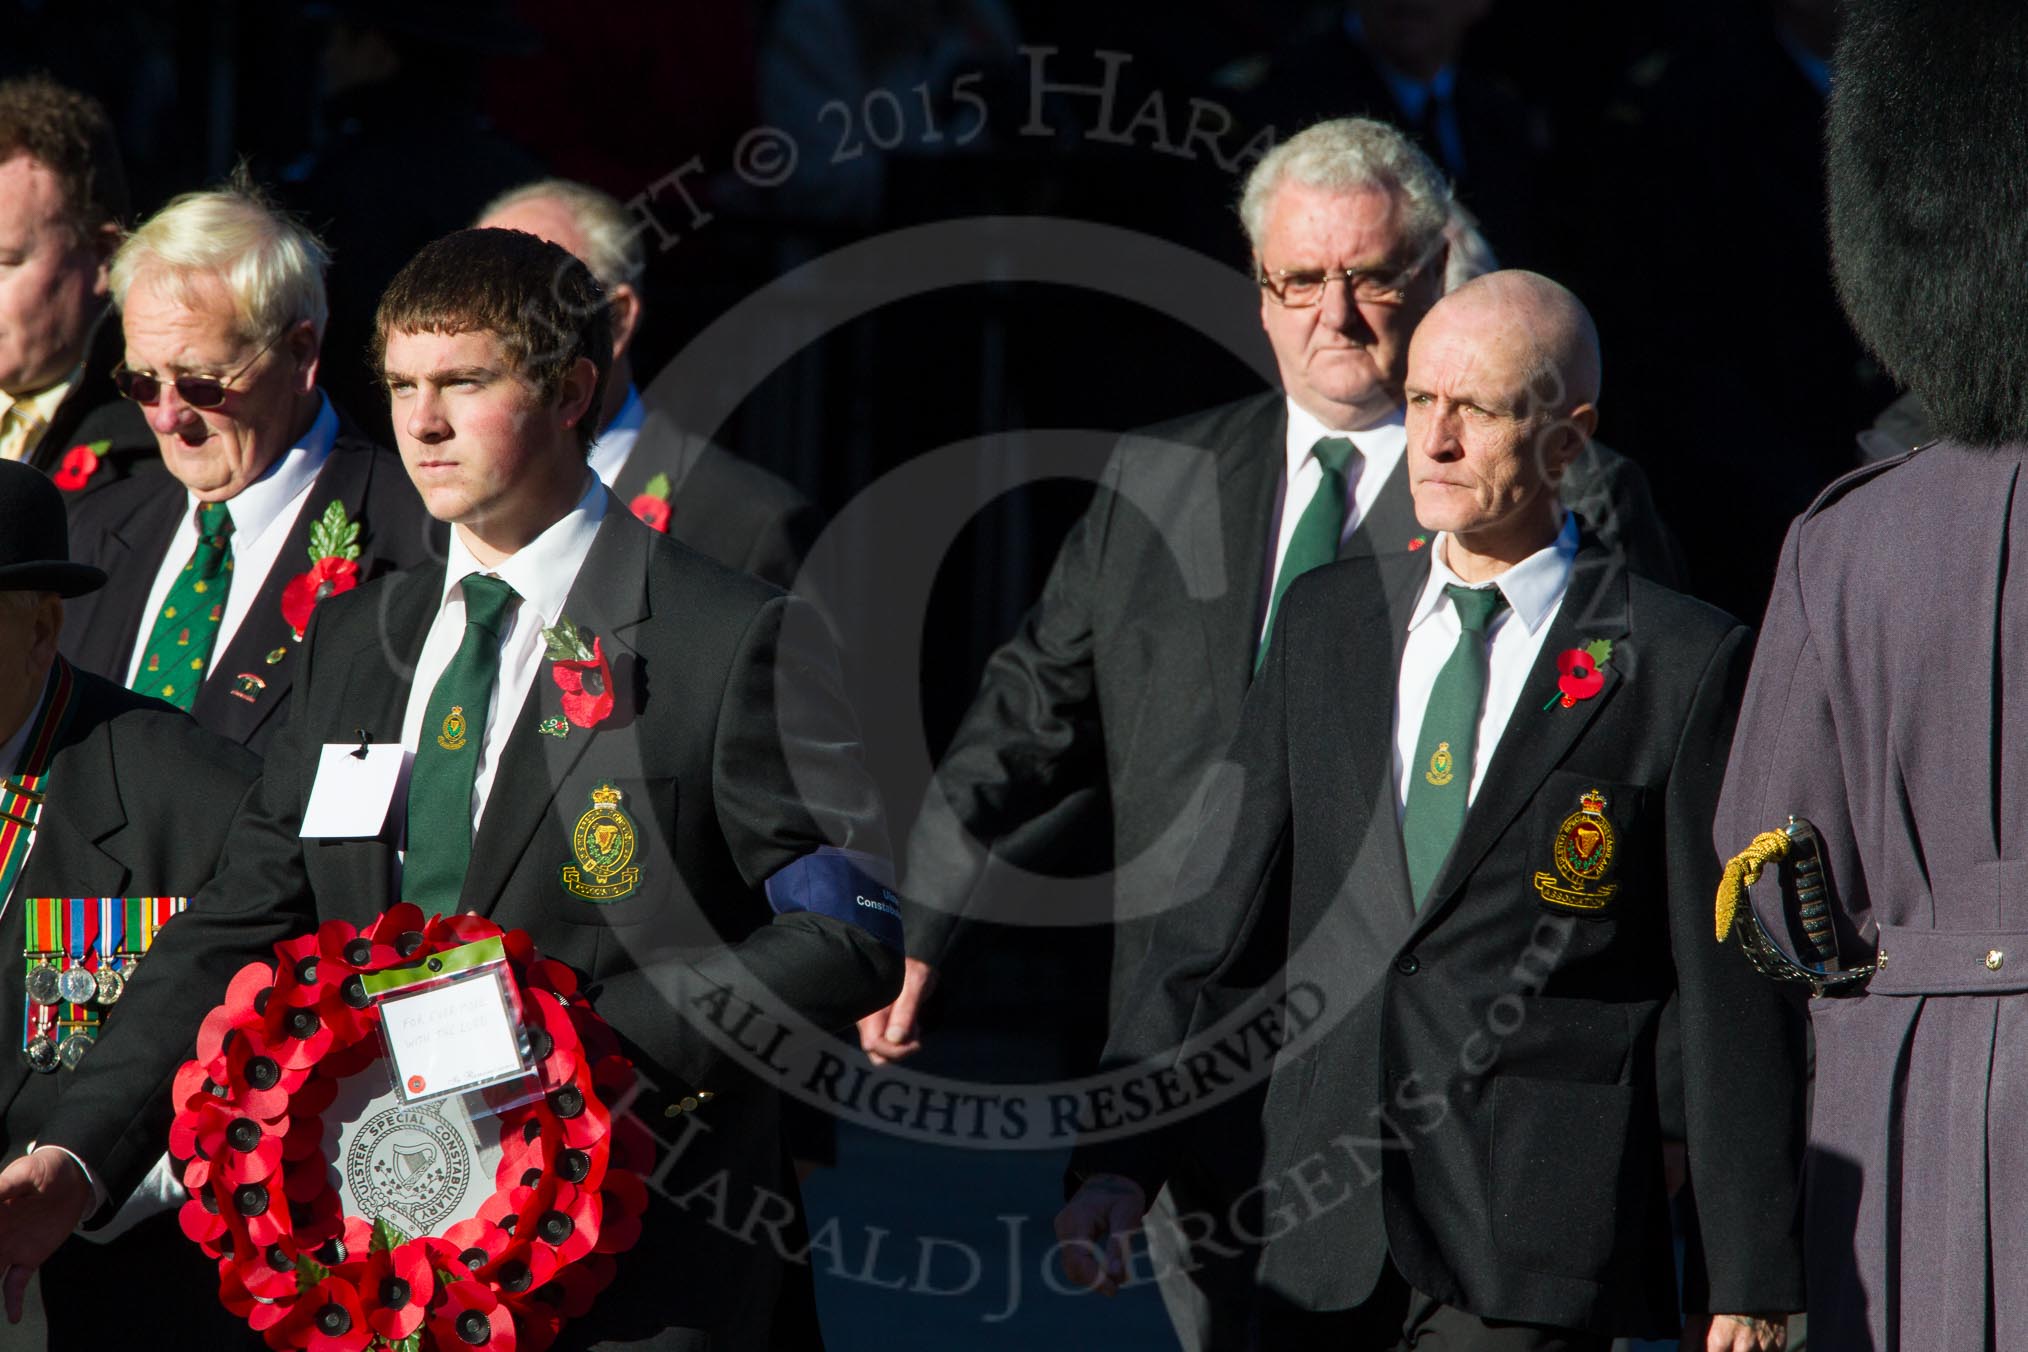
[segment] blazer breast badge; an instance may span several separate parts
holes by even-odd
[[[623,794],[606,780],[590,793],[591,807],[580,816],[571,835],[575,862],[561,866],[560,881],[564,890],[581,899],[602,903],[619,900],[636,891],[640,880],[640,869],[628,866],[638,846],[635,825],[620,806]]]
[[[1580,795],[1579,809],[1563,819],[1555,835],[1552,849],[1555,872],[1536,872],[1532,883],[1543,901],[1559,908],[1590,913],[1600,912],[1619,890],[1619,884],[1603,882],[1611,866],[1617,845],[1613,827],[1604,814],[1609,803],[1600,791],[1592,788]]]

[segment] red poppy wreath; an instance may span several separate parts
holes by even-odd
[[[538,956],[527,935],[470,915],[425,919],[418,907],[402,902],[362,931],[340,920],[275,946],[276,961],[243,967],[199,1030],[195,1057],[178,1070],[170,1147],[191,1197],[179,1216],[184,1233],[218,1261],[220,1300],[274,1348],[334,1352],[494,1349],[539,1352],[613,1280],[616,1256],[636,1243],[647,1198],[642,1173],[652,1162],[651,1140],[632,1118],[611,1111],[635,1080],[610,1028],[591,1010],[568,966]],[[385,1217],[346,1214],[338,1162],[328,1156],[325,1117],[343,1097],[387,1077],[379,1011],[360,976],[422,961],[436,953],[491,937],[501,938],[517,988],[531,1059],[540,1063],[541,1095],[482,1119],[478,1130],[498,1138],[493,1190],[471,1214],[435,1234],[407,1234]],[[373,1162],[397,1188],[443,1166],[426,1141]]]

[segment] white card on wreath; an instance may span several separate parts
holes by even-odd
[[[482,1087],[525,1073],[516,1027],[498,968],[461,979],[434,984],[415,991],[381,996],[378,1001],[397,1088],[411,1102]]]

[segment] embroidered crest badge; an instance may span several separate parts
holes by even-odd
[[[1579,809],[1563,819],[1551,846],[1556,873],[1536,872],[1532,883],[1543,901],[1560,908],[1590,913],[1600,912],[1618,891],[1619,884],[1603,882],[1611,866],[1617,846],[1614,830],[1605,813],[1609,803],[1600,791],[1592,788],[1580,795]]]
[[[440,747],[449,751],[460,750],[466,743],[467,726],[463,715],[462,706],[453,706],[443,721],[441,730],[436,740]]]
[[[640,869],[628,866],[636,850],[637,836],[633,822],[619,805],[624,795],[607,780],[590,793],[591,807],[578,819],[572,834],[573,864],[562,865],[559,879],[564,890],[582,899],[601,903],[618,900],[632,894],[639,885]]]
[[[1449,743],[1445,741],[1440,743],[1431,757],[1429,766],[1424,775],[1427,782],[1436,787],[1443,787],[1449,784],[1454,776],[1453,761],[1449,748]]]

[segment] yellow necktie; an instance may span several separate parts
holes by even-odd
[[[0,413],[0,459],[23,460],[39,439],[46,425],[45,421],[16,403]]]

